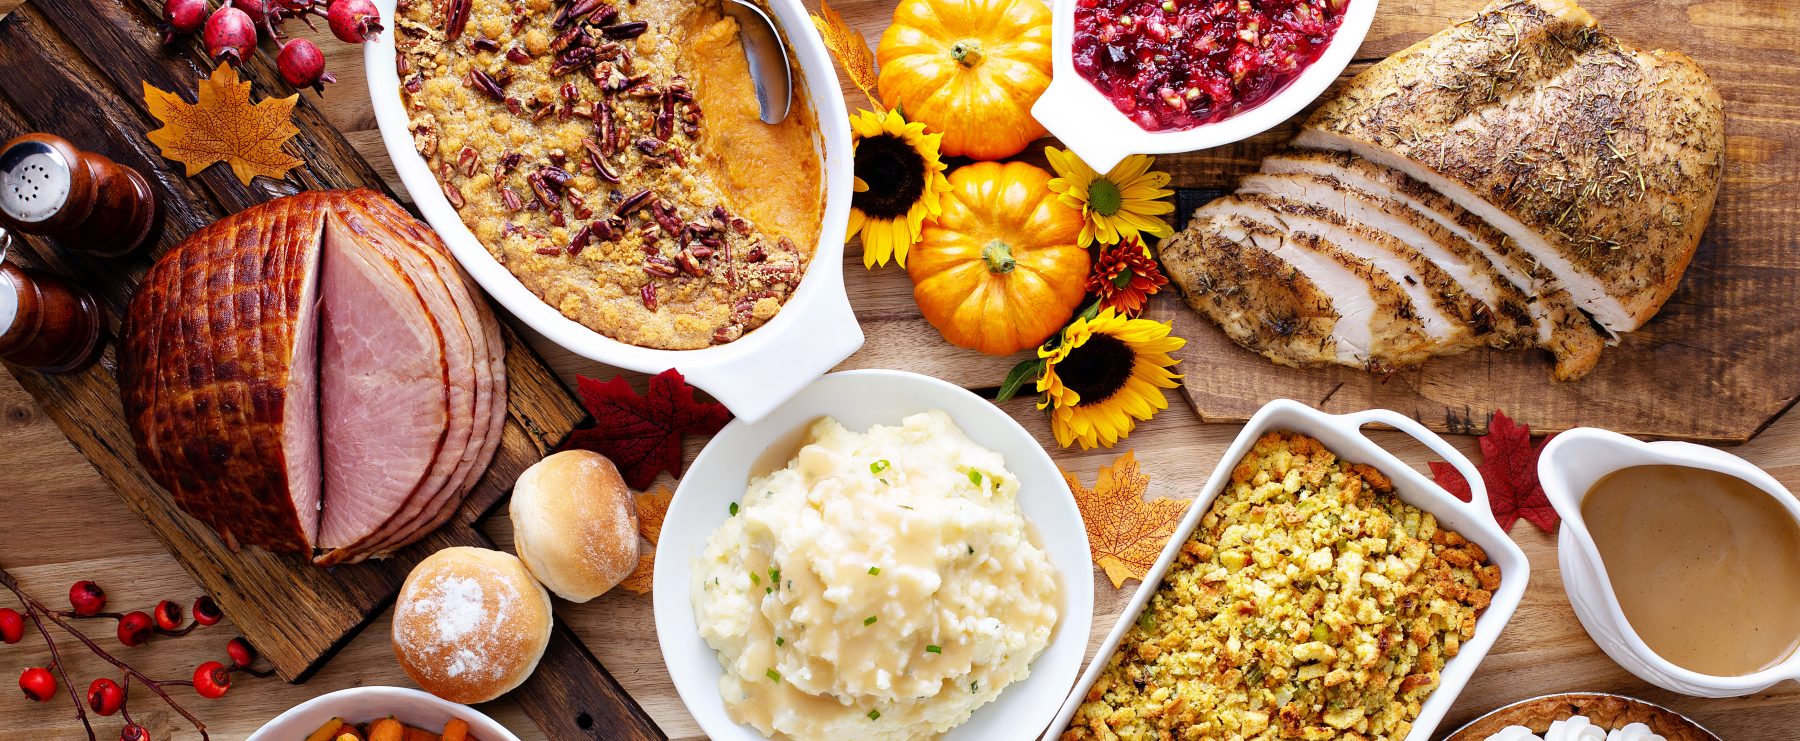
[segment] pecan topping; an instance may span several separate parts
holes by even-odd
[[[681,272],[670,260],[654,255],[645,257],[644,271],[653,276],[665,278],[674,278]]]
[[[566,187],[568,181],[572,178],[571,174],[557,166],[548,166],[541,170],[544,179],[560,190]]]
[[[517,44],[515,44],[506,50],[506,57],[509,62],[520,65],[527,64],[532,61],[532,57],[527,51]]]
[[[564,52],[555,59],[550,68],[550,74],[555,75],[564,75],[586,66],[595,60],[596,52],[592,47],[577,47]]]
[[[480,52],[494,52],[499,50],[499,46],[498,42],[485,36],[481,36],[471,41],[470,44],[471,49]]]
[[[537,247],[535,251],[537,254],[549,256],[556,256],[562,254],[563,251],[553,246]]]
[[[699,277],[706,274],[706,270],[704,266],[700,264],[695,255],[690,251],[683,251],[678,254],[676,259],[683,271],[693,276]]]
[[[554,207],[560,204],[560,198],[546,182],[542,172],[534,172],[527,177],[527,181],[539,201],[549,207]]]
[[[588,244],[593,235],[593,224],[588,224],[579,229],[572,237],[567,251],[570,256],[578,255]]]
[[[509,187],[503,186],[501,194],[503,203],[508,210],[516,212],[522,209],[524,204],[518,194]]]
[[[585,205],[585,201],[578,191],[568,188],[564,188],[564,196],[570,203],[573,207],[573,213],[576,218],[585,220],[592,217],[592,210]]]
[[[658,299],[656,287],[654,283],[646,283],[640,290],[640,295],[644,305],[647,309],[653,312],[658,311]]]
[[[421,75],[414,75],[405,82],[404,87],[407,92],[415,94],[421,91],[423,83]]]
[[[461,210],[465,205],[465,199],[459,189],[453,186],[448,181],[441,181],[441,186],[444,194],[454,209]]]
[[[661,107],[656,119],[656,129],[657,137],[666,141],[672,137],[674,120],[674,108],[676,101],[672,95],[664,95],[662,99]]]

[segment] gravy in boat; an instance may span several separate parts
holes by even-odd
[[[1676,465],[1650,465],[1624,468],[1603,478],[1588,491],[1580,508],[1630,627],[1661,657],[1691,671],[1714,676],[1740,676],[1763,670],[1788,658],[1800,643],[1800,525],[1780,500],[1744,480],[1718,472]]]

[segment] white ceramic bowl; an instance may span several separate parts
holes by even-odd
[[[1772,476],[1736,455],[1698,445],[1672,441],[1646,443],[1614,432],[1591,428],[1578,428],[1558,434],[1546,446],[1539,460],[1539,477],[1547,497],[1563,520],[1559,540],[1559,566],[1568,596],[1581,623],[1599,647],[1619,665],[1645,681],[1674,692],[1701,697],[1733,697],[1759,692],[1783,680],[1800,680],[1800,652],[1769,669],[1743,676],[1723,677],[1700,674],[1677,666],[1657,655],[1630,626],[1622,610],[1581,511],[1581,502],[1595,483],[1608,474],[1627,467],[1666,464],[1716,471],[1742,479],[1776,498],[1796,519],[1800,519],[1800,501]]]
[[[826,201],[818,244],[805,277],[780,313],[768,323],[732,343],[696,350],[674,351],[645,348],[616,341],[571,320],[533,294],[481,245],[451,206],[425,160],[416,152],[399,92],[392,18],[396,0],[375,0],[389,30],[365,46],[365,64],[374,111],[384,143],[399,176],[422,214],[473,278],[506,309],[536,331],[574,353],[602,363],[648,373],[677,367],[690,383],[709,392],[742,419],[755,421],[859,348],[864,340],[842,283],[842,257],[853,185],[853,161],[847,115],[832,61],[800,0],[768,0],[773,16],[784,31],[820,128]]]
[[[722,670],[716,653],[699,635],[690,598],[691,560],[700,553],[708,536],[728,515],[729,504],[743,497],[752,468],[770,444],[822,415],[834,417],[851,430],[864,431],[876,424],[895,425],[908,415],[936,409],[946,411],[974,442],[1003,454],[1006,465],[1021,481],[1020,504],[1060,576],[1062,606],[1053,641],[1031,666],[1029,677],[1005,688],[996,700],[978,709],[969,721],[941,737],[945,741],[997,741],[1038,738],[1078,673],[1090,635],[1094,592],[1086,532],[1069,488],[1054,463],[1028,432],[994,404],[952,384],[925,376],[893,370],[860,370],[834,373],[821,378],[758,423],[734,420],[709,442],[682,479],[667,514],[667,522],[680,524],[663,530],[656,554],[653,594],[658,638],[665,663],[684,704],[713,741],[760,741],[763,737],[753,728],[728,719],[718,685]]]
[[[1370,465],[1390,478],[1400,499],[1434,515],[1442,527],[1454,530],[1485,550],[1491,562],[1501,568],[1501,582],[1488,607],[1477,619],[1474,637],[1462,644],[1460,652],[1441,669],[1439,687],[1428,696],[1405,741],[1428,740],[1522,601],[1530,569],[1523,551],[1498,527],[1492,515],[1479,471],[1454,447],[1412,419],[1394,411],[1379,409],[1333,416],[1292,400],[1280,399],[1266,404],[1249,420],[1192,504],[1159,558],[1149,572],[1060,711],[1053,729],[1065,729],[1126,633],[1157,589],[1171,564],[1208,509],[1229,483],[1231,471],[1265,432],[1284,430],[1313,436],[1343,460]],[[1469,480],[1473,501],[1464,503],[1363,435],[1361,428],[1372,423],[1386,424],[1410,435],[1454,466]]]
[[[382,686],[369,686],[345,689],[325,694],[302,703],[279,715],[249,736],[248,741],[300,741],[334,717],[356,723],[392,716],[408,724],[431,730],[440,730],[451,719],[460,718],[469,724],[471,734],[484,741],[520,741],[518,737],[484,714],[470,707],[445,700],[416,689]]]
[[[1229,144],[1266,131],[1297,113],[1324,92],[1350,62],[1372,23],[1379,0],[1352,0],[1338,29],[1323,53],[1284,88],[1258,106],[1226,119],[1185,130],[1151,132],[1139,127],[1075,70],[1072,62],[1073,16],[1077,0],[1053,0],[1053,81],[1032,108],[1033,116],[1095,171],[1105,173],[1128,155],[1190,152]]]

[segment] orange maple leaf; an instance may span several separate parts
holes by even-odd
[[[878,110],[882,107],[880,100],[876,93],[878,81],[875,59],[863,34],[850,28],[841,15],[826,3],[820,2],[820,14],[812,14],[811,19],[820,32],[824,43],[837,59],[852,82]]]
[[[1100,469],[1095,486],[1090,489],[1082,485],[1078,478],[1064,471],[1063,475],[1071,489],[1088,533],[1092,558],[1105,572],[1116,589],[1128,579],[1142,579],[1159,556],[1185,512],[1189,502],[1160,497],[1147,502],[1144,497],[1150,478],[1141,472],[1132,451],[1127,451],[1111,464]]]
[[[655,552],[654,547],[658,540],[673,494],[666,486],[659,486],[652,490],[635,495],[634,499],[638,510],[639,534],[651,543],[652,548],[646,549],[640,545],[637,568],[620,583],[621,587],[640,595],[649,593],[652,587]]]
[[[299,96],[250,102],[250,82],[241,82],[232,66],[220,63],[209,79],[199,82],[196,105],[187,103],[179,96],[144,83],[144,97],[150,112],[165,125],[147,135],[165,157],[183,163],[190,178],[220,160],[228,163],[239,180],[247,186],[257,174],[278,179],[303,162],[281,150],[284,143],[299,131],[290,118]]]

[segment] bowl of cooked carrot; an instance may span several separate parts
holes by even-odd
[[[358,687],[325,694],[301,704],[279,715],[250,736],[248,741],[521,741],[491,718],[468,706],[450,702],[418,690],[398,687]]]

